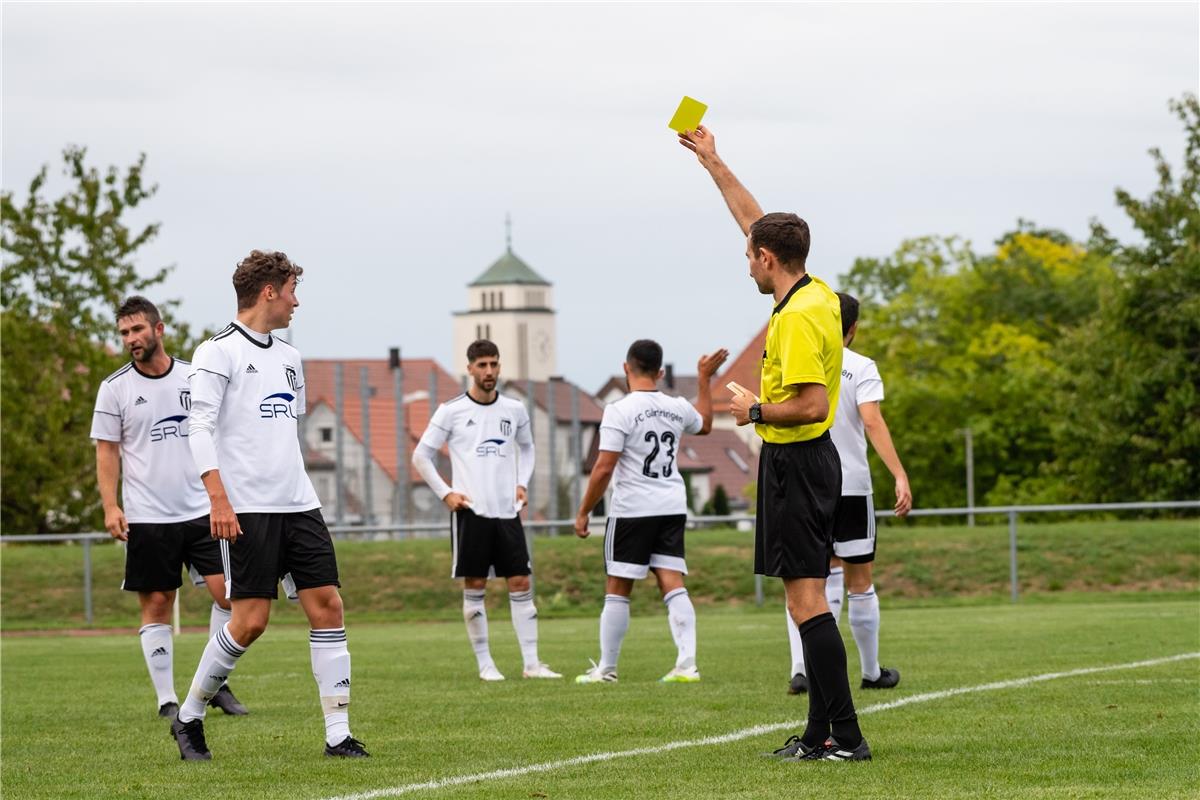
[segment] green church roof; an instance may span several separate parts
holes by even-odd
[[[509,249],[469,286],[476,286],[512,284],[542,285],[547,286],[552,285],[539,275]]]

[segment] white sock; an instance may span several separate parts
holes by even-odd
[[[844,571],[842,567],[832,568],[826,582],[826,599],[835,623],[840,624],[840,616],[843,604],[844,578]]]
[[[231,609],[225,609],[214,602],[211,609],[210,616],[209,638],[211,639],[217,632],[223,628],[225,624],[231,620]]]
[[[351,660],[344,628],[310,629],[310,651],[313,676],[317,683],[325,721],[325,738],[328,745],[336,745],[351,735],[348,720],[348,706],[350,702],[351,672]]]
[[[664,595],[663,602],[667,606],[669,626],[677,649],[676,668],[694,667],[696,663],[696,617],[694,608],[687,590],[681,587]]]
[[[802,640],[798,628],[785,606],[785,611],[791,656],[792,663],[791,676],[798,674],[806,674]]]
[[[601,654],[599,666],[602,672],[616,672],[621,646],[629,625],[630,611],[630,598],[607,593],[600,621],[600,632]]]
[[[487,666],[494,666],[494,662],[490,654],[488,635],[488,626],[486,610],[484,602],[485,590],[475,590],[465,589],[463,593],[463,614],[471,644],[476,656],[480,672]]]
[[[239,658],[246,652],[246,648],[239,645],[232,637],[227,624],[208,641],[201,658],[189,692],[179,711],[179,718],[181,722],[204,718],[208,702],[223,684],[236,665]]]
[[[520,647],[526,669],[532,669],[539,665],[538,650],[538,634],[537,611],[533,601],[533,589],[523,592],[509,594],[512,622]]]
[[[880,624],[880,614],[878,598],[872,584],[864,593],[849,593],[849,608],[848,612],[853,636],[859,652],[863,677],[868,680],[877,680],[880,675],[880,666],[878,660],[878,636]]]
[[[143,626],[139,631],[140,642],[151,680],[157,696],[159,706],[169,702],[178,702],[173,685],[173,649],[172,628],[169,624],[153,623]]]

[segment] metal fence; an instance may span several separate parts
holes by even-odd
[[[1043,514],[1175,510],[1200,510],[1200,500],[1048,505],[1023,505],[927,509],[912,509],[909,518],[934,517],[1006,516],[1009,550],[1010,584],[1011,602],[1017,602],[1019,595],[1018,566],[1018,516]],[[81,543],[83,564],[83,594],[85,617],[88,625],[93,624],[93,601],[92,548],[95,543],[113,541],[107,533],[89,532],[85,533],[0,536],[0,544],[21,543]],[[449,538],[450,530],[448,518],[444,523],[361,526],[331,526],[331,533],[336,539],[401,541],[416,538]],[[734,525],[752,530],[754,515],[730,515],[726,516],[693,516],[688,519],[688,529]],[[534,550],[532,543],[534,534],[557,535],[573,531],[574,519],[524,522],[532,556]],[[756,603],[760,606],[765,602],[762,576],[755,576]],[[879,519],[894,519],[891,510],[877,510],[874,515]],[[593,518],[592,530],[603,528],[603,518]]]

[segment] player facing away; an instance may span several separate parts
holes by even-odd
[[[619,653],[629,624],[629,599],[635,582],[653,571],[668,612],[668,622],[677,650],[675,666],[660,680],[664,682],[698,683],[700,676],[696,661],[696,616],[683,579],[686,574],[684,535],[688,507],[686,486],[675,462],[684,434],[707,435],[712,427],[711,379],[729,355],[723,348],[698,361],[698,396],[695,408],[685,398],[671,397],[659,391],[656,384],[662,376],[663,348],[652,340],[637,340],[629,348],[624,365],[628,394],[605,408],[600,428],[599,454],[575,520],[575,535],[586,539],[590,514],[612,481],[613,496],[605,534],[606,597],[600,619],[600,662],[575,679],[578,684],[616,682]]]
[[[451,577],[463,579],[463,615],[482,681],[505,680],[491,657],[485,598],[488,577],[505,577],[509,595],[512,622],[524,660],[523,677],[541,679],[562,678],[539,659],[537,614],[530,577],[531,562],[519,513],[527,499],[527,488],[534,471],[534,450],[530,418],[523,404],[501,395],[496,388],[500,372],[499,350],[491,340],[477,340],[467,348],[467,369],[472,381],[468,391],[438,406],[411,459],[421,476],[451,511]],[[452,483],[447,483],[438,472],[435,461],[443,444],[450,449]]]
[[[305,412],[304,376],[299,351],[270,332],[287,327],[297,306],[296,284],[303,271],[281,252],[254,251],[237,265],[232,278],[238,301],[237,317],[230,325],[196,349],[189,378],[192,402],[189,446],[211,504],[211,532],[221,546],[233,616],[207,645],[172,730],[183,760],[211,759],[203,731],[205,704],[251,645],[266,630],[279,579],[289,572],[297,590],[299,602],[310,624],[310,658],[325,719],[325,756],[364,757],[369,753],[351,734],[348,716],[351,675],[334,547],[320,511],[320,503],[305,470],[298,437],[298,417]]]
[[[831,435],[840,457],[842,468],[842,492],[835,518],[834,549],[830,577],[826,583],[826,600],[836,621],[840,617],[844,586],[849,589],[848,604],[851,629],[860,657],[862,676],[861,689],[882,689],[896,686],[901,678],[898,669],[881,666],[878,659],[880,618],[878,598],[871,577],[876,548],[876,530],[871,476],[867,458],[866,442],[868,438],[894,478],[896,499],[893,514],[904,518],[912,508],[912,496],[907,477],[879,406],[884,397],[883,383],[874,361],[850,349],[856,333],[859,314],[859,300],[846,293],[839,293],[844,344],[842,378],[837,411]],[[788,628],[792,665],[789,692],[795,694],[808,690],[799,632],[789,619]]]
[[[735,393],[730,409],[738,425],[753,424],[763,443],[760,453],[755,543],[755,572],[783,579],[791,619],[799,628],[809,675],[809,708],[806,729],[770,755],[796,760],[869,761],[871,750],[859,727],[848,680],[845,647],[824,595],[832,555],[834,522],[841,486],[840,458],[829,434],[838,404],[843,351],[839,299],[827,285],[806,271],[811,238],[808,224],[794,213],[763,214],[762,208],[716,153],[715,138],[704,126],[679,134],[679,142],[694,154],[716,184],[744,236],[749,272],[760,293],[772,295],[775,304],[768,322],[761,372],[761,400],[748,393]]]
[[[173,681],[173,639],[170,618],[184,565],[200,575],[213,598],[210,620],[210,639],[230,617],[219,547],[209,534],[209,503],[187,446],[190,394],[187,379],[188,362],[170,357],[163,345],[164,324],[155,305],[143,296],[131,296],[116,311],[117,329],[132,361],[105,379],[98,391],[91,434],[96,443],[97,477],[107,530],[114,539],[126,541],[125,590],[137,593],[141,609],[139,640],[157,698],[159,717],[173,718],[179,709]],[[249,713],[224,683],[207,702],[230,715]],[[118,477],[124,506],[118,499]]]

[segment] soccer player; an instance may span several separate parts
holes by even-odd
[[[806,271],[811,236],[806,222],[793,213],[763,214],[761,207],[717,155],[714,136],[703,126],[680,135],[680,143],[695,154],[714,181],[746,238],[749,272],[760,293],[773,295],[775,305],[768,323],[761,375],[761,399],[747,393],[735,393],[730,409],[738,425],[754,424],[763,441],[759,462],[755,573],[782,578],[792,620],[800,629],[809,679],[809,711],[806,729],[774,754],[797,760],[870,760],[870,749],[859,728],[848,681],[845,648],[825,597],[825,582],[829,572],[836,507],[841,493],[841,468],[838,453],[829,434],[838,401],[842,364],[842,343],[839,300],[832,289]]]
[[[531,562],[519,513],[527,500],[527,488],[534,471],[534,450],[530,419],[523,404],[499,394],[496,388],[500,372],[499,350],[490,340],[477,340],[467,348],[467,368],[473,382],[467,391],[438,406],[413,455],[412,462],[422,477],[451,511],[452,578],[463,579],[463,615],[482,681],[504,681],[491,655],[485,601],[486,584],[489,577],[505,577],[509,594],[512,623],[522,652],[525,678],[544,679],[562,678],[539,659],[537,615],[530,578]],[[450,447],[452,485],[438,474],[435,459],[444,443]]]
[[[901,680],[898,669],[882,667],[878,660],[879,606],[871,575],[876,546],[876,530],[871,475],[867,460],[866,439],[870,441],[894,478],[896,501],[893,511],[897,517],[905,517],[912,508],[912,497],[907,476],[893,443],[879,406],[885,394],[876,363],[849,348],[856,335],[860,302],[849,294],[839,293],[844,346],[842,380],[837,412],[831,435],[840,457],[842,468],[842,494],[837,508],[831,576],[826,585],[826,598],[836,622],[840,615],[844,582],[849,591],[849,616],[852,633],[859,651],[864,689],[893,688]],[[794,625],[789,622],[788,628],[793,667],[789,692],[807,691],[802,644]]]
[[[334,545],[320,513],[319,500],[306,473],[298,438],[298,416],[305,413],[304,377],[299,351],[270,332],[287,327],[298,304],[295,286],[303,271],[282,253],[254,250],[237,265],[232,278],[238,305],[237,317],[230,325],[196,349],[189,378],[192,401],[189,446],[211,504],[211,535],[219,540],[233,609],[231,618],[205,648],[189,692],[172,727],[183,760],[210,760],[203,728],[205,705],[253,642],[265,631],[280,577],[290,572],[309,623],[311,664],[325,718],[325,756],[367,757],[367,750],[351,734],[347,710],[350,701],[351,661],[347,646]]]
[[[130,296],[116,311],[117,330],[132,360],[103,381],[98,391],[91,434],[96,443],[97,479],[108,533],[115,539],[127,542],[123,589],[137,593],[141,609],[140,643],[157,699],[159,717],[173,718],[179,709],[173,682],[173,640],[170,616],[184,565],[201,576],[214,600],[210,616],[210,638],[230,617],[219,548],[209,533],[209,504],[187,447],[190,397],[186,374],[189,363],[169,356],[162,343],[164,328],[157,306],[143,296]],[[227,714],[242,715],[249,713],[224,683],[207,702]],[[118,497],[118,477],[121,481],[121,501]]]
[[[624,364],[628,394],[605,408],[600,428],[599,454],[575,520],[575,534],[586,539],[590,513],[603,496],[611,480],[614,488],[605,537],[606,597],[600,620],[600,663],[576,678],[576,684],[616,682],[618,658],[629,623],[629,600],[635,580],[643,579],[653,570],[667,610],[670,630],[677,649],[675,665],[660,681],[687,683],[701,680],[696,661],[696,613],[683,582],[686,574],[684,535],[688,507],[686,487],[675,461],[684,434],[708,435],[712,425],[711,379],[729,354],[722,348],[698,361],[698,395],[696,408],[684,398],[667,396],[658,390],[657,383],[662,376],[662,346],[651,340],[637,340],[629,347]]]

